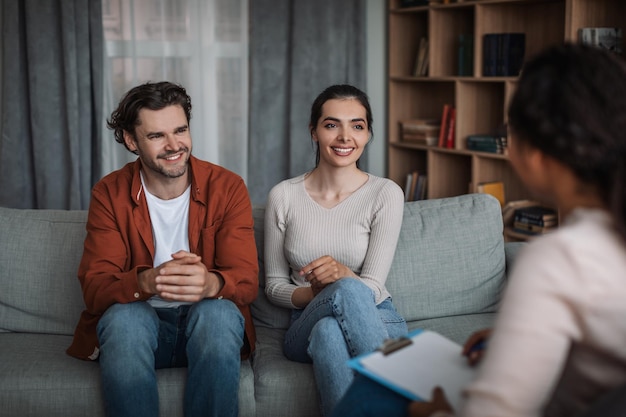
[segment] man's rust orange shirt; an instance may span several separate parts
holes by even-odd
[[[66,353],[79,358],[95,360],[98,356],[97,323],[104,312],[114,303],[126,303],[149,299],[153,294],[144,293],[139,289],[137,277],[139,272],[153,267],[154,244],[148,207],[140,177],[141,162],[137,160],[106,176],[93,187],[87,222],[87,234],[78,274],[86,306],[77,325],[72,343]],[[241,356],[246,358],[255,347],[255,334],[249,306],[256,297],[258,289],[258,263],[253,226],[252,207],[246,186],[239,176],[219,166],[192,157],[190,158],[191,188],[188,231],[190,252],[200,255],[208,270],[223,276],[224,286],[217,296],[235,302],[245,319],[245,341]]]

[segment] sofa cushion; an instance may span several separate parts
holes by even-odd
[[[505,271],[505,258],[501,209],[498,200],[488,194],[470,194],[462,196],[405,203],[403,223],[395,255],[387,281],[387,286],[399,311],[407,321],[495,311],[502,287]]]
[[[409,322],[408,325],[410,331],[417,329],[432,330],[452,340],[461,345],[465,343],[471,334],[479,330],[493,327],[496,315],[496,313],[481,313],[477,314],[471,314],[456,316],[452,316],[413,321]]]
[[[264,410],[258,415],[277,417],[317,417],[321,415],[319,394],[315,381],[312,365],[291,361],[284,356],[282,347],[285,333],[285,329],[274,329],[260,326],[257,330],[257,343],[252,362],[255,380],[255,394],[257,410]]]
[[[104,416],[104,411],[101,390],[100,368],[98,362],[84,361],[69,356],[64,352],[71,341],[72,336],[4,333],[0,335],[0,375],[6,376],[0,379],[0,403],[2,407],[0,415],[8,417],[44,416],[49,417],[86,416]],[[168,368],[156,370],[159,393],[160,416],[174,417],[183,415],[183,397],[187,368]],[[242,361],[240,370],[239,397],[239,415],[249,417],[256,416],[256,404],[254,396],[254,378],[250,360]]]
[[[0,207],[0,228],[2,235],[0,242],[0,264],[3,268],[2,275],[10,279],[3,279],[3,287],[0,293],[0,331],[62,334],[71,335],[84,306],[81,289],[77,276],[78,265],[82,256],[87,212],[83,211],[13,209]]]
[[[265,209],[261,206],[255,206],[253,209],[254,231],[257,250],[259,263],[259,290],[257,298],[251,306],[251,310],[255,326],[283,329],[287,329],[290,323],[290,310],[275,305],[270,302],[265,295],[265,278],[264,255],[264,217]]]

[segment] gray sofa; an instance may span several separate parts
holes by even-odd
[[[84,304],[76,274],[85,234],[86,211],[0,209],[0,416],[103,416],[98,364],[71,358],[65,352]],[[406,203],[402,231],[388,282],[395,304],[412,329],[420,327],[436,330],[460,343],[474,330],[491,325],[505,279],[506,265],[510,263],[520,244],[503,243],[500,204],[492,197],[481,193],[450,198]],[[263,293],[264,278],[261,273],[259,295],[252,309],[258,336],[256,351],[251,359],[242,363],[239,399],[241,417],[319,416],[318,399],[311,365],[289,362],[282,354],[282,338],[289,321],[289,312],[270,304]],[[181,416],[185,369],[157,370],[162,416]],[[263,252],[263,208],[257,206],[254,210],[256,238],[260,256]],[[259,255],[261,271],[264,262]]]

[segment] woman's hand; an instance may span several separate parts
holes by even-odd
[[[319,258],[304,266],[300,271],[300,275],[305,277],[306,280],[310,283],[315,295],[325,287],[342,278],[347,277],[356,277],[353,271],[330,256],[326,255]]]
[[[475,332],[468,338],[463,347],[462,355],[467,357],[469,364],[473,366],[480,362],[485,352],[487,338],[488,339],[492,333],[492,329],[489,328],[481,330]]]
[[[453,413],[453,410],[448,401],[442,388],[440,387],[436,387],[433,389],[432,400],[428,402],[421,402],[415,401],[410,404],[408,410],[408,417],[428,417],[438,411],[443,411]]]

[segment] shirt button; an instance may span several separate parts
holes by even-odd
[[[134,296],[137,300],[140,296],[141,295],[137,292],[136,293],[135,291]]]
[[[223,299],[223,296],[219,296],[218,298],[219,300]]]

